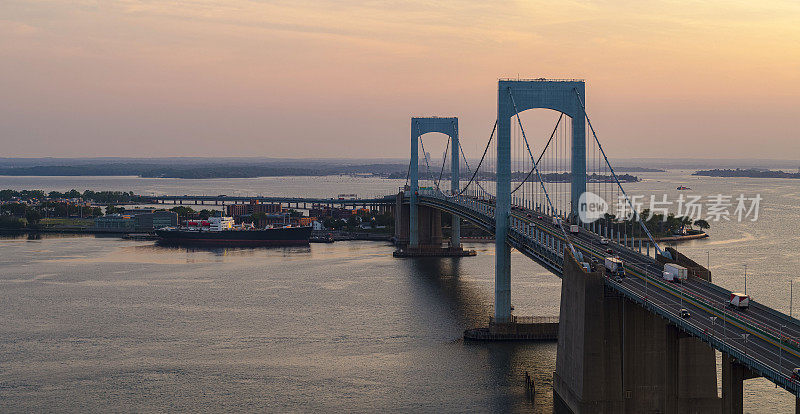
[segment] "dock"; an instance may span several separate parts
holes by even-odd
[[[490,317],[489,327],[483,327],[468,329],[464,331],[464,339],[474,341],[507,341],[518,340],[541,341],[554,341],[558,339],[559,322],[557,317],[548,317],[512,316],[511,322],[501,323],[496,322]]]

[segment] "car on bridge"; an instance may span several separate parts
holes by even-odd
[[[598,244],[602,245],[606,245],[609,243],[608,239],[602,237],[596,240],[597,245]]]
[[[691,315],[687,309],[683,308],[681,308],[679,312],[680,317],[683,318],[687,318],[691,317]]]

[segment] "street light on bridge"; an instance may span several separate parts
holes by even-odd
[[[786,325],[780,325],[779,328],[779,345],[778,343],[779,349],[779,374],[781,370],[782,372],[782,354],[783,342],[782,329],[786,327]]]
[[[712,316],[708,318],[711,320],[712,324],[712,336],[715,336],[715,322],[717,318],[716,316]]]
[[[747,264],[744,264],[744,293],[746,296],[747,292],[747,285],[746,280],[747,272],[746,274],[747,268]]]
[[[722,305],[723,319],[723,344],[726,337],[727,316],[726,313],[727,303],[723,301]]]

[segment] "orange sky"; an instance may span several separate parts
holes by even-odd
[[[455,1],[423,2],[375,1],[260,1],[252,0],[118,1],[5,0],[0,3],[0,125],[1,156],[151,156],[406,157],[410,115],[459,115],[465,151],[473,155],[487,138],[496,112],[496,79],[502,76],[586,78],[588,111],[609,153],[616,157],[643,156],[800,159],[800,4],[796,1],[606,1],[514,2]],[[532,135],[550,128],[531,121]]]

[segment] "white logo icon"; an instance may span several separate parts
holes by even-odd
[[[591,192],[583,192],[579,199],[579,216],[581,221],[585,223],[591,223],[603,217],[608,211],[609,206],[603,198]]]

